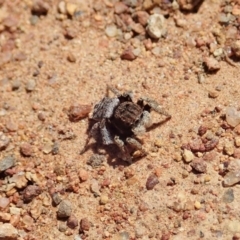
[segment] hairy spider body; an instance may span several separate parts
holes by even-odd
[[[138,105],[132,102],[127,101],[122,103],[115,109],[112,119],[110,119],[110,120],[119,132],[124,135],[126,133],[132,133],[132,129],[133,125],[137,123],[137,122],[140,118],[142,114],[142,108]]]
[[[142,144],[135,137],[140,134],[145,132],[147,128],[151,125],[151,118],[150,113],[151,109],[170,118],[171,116],[163,109],[155,101],[148,98],[142,98],[137,101],[137,103],[134,103],[130,94],[128,93],[121,94],[115,89],[109,86],[108,85],[108,90],[111,90],[118,97],[111,98],[105,97],[97,104],[94,107],[92,118],[95,122],[90,130],[88,139],[86,143],[85,147],[82,152],[84,152],[89,141],[91,137],[95,138],[97,140],[101,140],[104,145],[108,145],[113,144],[117,145],[119,149],[121,154],[121,158],[126,161],[130,162],[132,161],[132,157],[131,153],[135,151],[139,151],[142,155],[146,154],[142,147]]]

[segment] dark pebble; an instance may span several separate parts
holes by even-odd
[[[46,15],[48,12],[50,8],[50,6],[47,1],[41,0],[34,0],[33,3],[31,11],[32,11],[32,14],[40,16],[38,15]]]
[[[152,190],[159,182],[159,181],[156,175],[152,174],[148,177],[148,178],[146,182],[146,186],[147,190]]]
[[[131,61],[135,59],[136,59],[136,57],[133,52],[132,49],[129,48],[125,50],[124,51],[121,55],[121,59],[123,60],[127,60]]]
[[[41,193],[42,191],[40,187],[35,185],[30,185],[26,187],[23,192],[23,201],[25,202],[29,202],[31,201]]]
[[[67,222],[67,226],[72,229],[76,228],[78,225],[78,221],[75,215],[71,215],[68,219]]]
[[[91,223],[90,222],[87,218],[84,218],[80,220],[80,232],[89,231],[90,227],[91,227]]]

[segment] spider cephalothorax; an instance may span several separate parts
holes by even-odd
[[[99,103],[95,105],[92,117],[91,119],[95,122],[91,128],[89,132],[89,137],[86,146],[91,137],[98,139],[100,138],[103,144],[106,145],[114,144],[118,146],[122,159],[131,163],[132,159],[131,150],[138,151],[143,154],[145,153],[140,142],[136,139],[137,135],[145,132],[147,128],[151,125],[151,118],[150,113],[151,109],[170,118],[170,115],[158,104],[155,101],[148,98],[142,98],[137,101],[137,103],[134,103],[130,94],[129,93],[119,94],[117,90],[109,86],[108,85],[108,90],[110,90],[117,96],[112,98],[108,97],[104,97]]]

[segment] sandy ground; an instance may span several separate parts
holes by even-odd
[[[106,27],[114,23],[113,12],[117,1],[72,1],[75,15],[58,13],[58,1],[42,1],[41,10],[34,10],[33,1],[7,1],[1,1],[0,18],[0,47],[0,163],[14,155],[14,163],[0,169],[0,239],[75,239],[122,239],[159,239],[163,240],[202,239],[240,240],[240,212],[239,204],[240,190],[237,179],[233,184],[225,185],[229,173],[239,173],[240,167],[227,168],[240,159],[240,126],[231,126],[225,117],[227,107],[232,106],[238,110],[240,98],[239,89],[239,66],[237,53],[225,55],[239,37],[238,15],[239,1],[223,1],[205,0],[197,11],[158,7],[158,3],[146,11],[150,15],[154,12],[164,14],[167,35],[155,40],[147,36],[132,35],[129,39],[124,30],[116,36],[110,37],[106,35]],[[87,139],[88,119],[88,110],[80,120],[74,121],[69,120],[69,107],[74,106],[91,105],[90,111],[105,95],[108,84],[123,92],[132,91],[135,101],[144,95],[153,98],[173,116],[170,120],[147,132],[142,138],[147,155],[129,164],[118,158],[118,148],[105,148],[91,140],[90,148],[83,154],[79,154]],[[137,52],[134,60],[124,60],[122,54],[129,47]],[[98,167],[88,161],[95,153],[100,154],[101,163]],[[222,25],[220,20],[224,12],[236,18]],[[211,71],[212,65],[206,62],[208,57],[217,61],[217,68]],[[135,1],[123,1],[133,13],[137,8],[127,5]],[[153,121],[159,121],[159,115],[153,112]],[[184,1],[179,1],[180,8],[184,8]],[[139,4],[138,9],[143,10],[141,0]],[[60,217],[59,208],[64,212]]]

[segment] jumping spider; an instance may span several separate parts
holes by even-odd
[[[158,113],[166,116],[168,118],[166,120],[170,119],[171,117],[157,102],[151,99],[144,97],[140,98],[136,103],[133,102],[132,97],[130,93],[125,93],[121,94],[114,88],[110,86],[107,86],[107,90],[112,92],[117,96],[112,98],[108,97],[104,97],[99,103],[95,105],[91,119],[95,122],[94,123],[89,132],[87,141],[84,148],[81,153],[85,152],[87,146],[89,141],[92,137],[96,140],[101,140],[104,145],[109,145],[114,144],[118,147],[120,151],[121,157],[124,161],[131,163],[133,158],[132,153],[137,151],[141,155],[145,155],[145,152],[140,141],[135,138],[143,132],[152,125],[150,111],[153,110]]]

